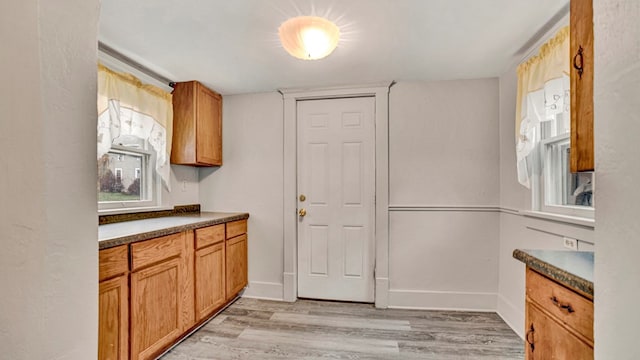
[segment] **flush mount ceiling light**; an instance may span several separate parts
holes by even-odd
[[[279,30],[279,35],[282,45],[289,54],[299,59],[308,60],[314,60],[323,58],[331,54],[336,47],[340,36],[340,30],[334,23],[324,18],[311,16],[300,16],[289,19],[280,25]]]

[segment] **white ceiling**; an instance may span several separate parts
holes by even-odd
[[[275,0],[102,0],[99,40],[136,61],[175,81],[199,80],[224,95],[275,90],[281,88],[318,87],[372,83],[394,80],[434,80],[491,77],[500,75],[527,42],[567,4],[567,0]],[[337,49],[327,58],[316,61],[298,60],[288,55],[278,42],[277,28],[285,20],[296,15],[315,15],[327,17],[341,28],[342,36]]]

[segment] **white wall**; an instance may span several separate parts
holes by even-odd
[[[223,166],[216,168],[200,168],[200,185],[199,198],[203,210],[228,211],[239,211],[251,213],[248,225],[249,249],[249,286],[244,296],[278,299],[283,299],[283,238],[283,100],[279,92],[228,96],[223,97]]]
[[[594,0],[595,83],[594,87],[595,143],[597,183],[596,202],[597,226],[595,232],[596,237],[595,300],[595,359],[640,359],[640,348],[637,344],[640,311],[637,306],[640,295],[640,269],[638,257],[640,253],[640,205],[638,194],[640,147],[640,41],[640,29],[637,20],[640,16],[640,3],[636,0]]]
[[[171,187],[171,193],[163,186],[162,199],[162,205],[165,206],[172,207],[178,205],[198,204],[200,200],[199,197],[199,170],[197,167],[176,165],[171,165],[170,179]]]
[[[96,44],[99,1],[76,0],[50,1],[25,0],[17,2],[3,2],[0,8],[0,43],[9,45],[0,58],[3,85],[0,89],[0,219],[3,248],[0,252],[0,286],[3,294],[0,298],[0,344],[3,359],[94,359],[97,351],[97,245],[95,132],[96,128]]]
[[[498,79],[434,82],[400,82],[390,89],[390,233],[389,266],[390,284],[389,303],[391,307],[472,309],[495,310],[498,285],[498,216],[497,207],[499,195]]]
[[[499,254],[499,290],[497,310],[504,320],[522,337],[524,328],[525,284],[525,267],[523,263],[513,258],[512,254],[514,249],[549,249],[564,250],[562,237],[566,236],[578,239],[579,250],[593,250],[594,235],[592,228],[525,217],[519,214],[518,210],[531,210],[531,192],[517,182],[515,146],[515,108],[517,85],[516,67],[512,66],[499,78],[500,116],[499,132],[500,136],[500,207],[512,211],[503,211],[500,215],[499,235],[500,239]],[[599,177],[596,191],[599,191]]]

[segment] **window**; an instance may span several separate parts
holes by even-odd
[[[99,210],[124,209],[161,206],[162,185],[170,192],[170,172],[169,157],[171,141],[170,133],[167,129],[172,129],[172,109],[171,94],[155,86],[143,83],[132,75],[115,72],[98,64],[98,90],[97,103],[98,107],[97,150],[98,181],[97,186]]]
[[[542,168],[542,179],[533,187],[534,196],[539,197],[533,202],[539,204],[537,210],[552,213],[589,218],[593,218],[593,185],[594,177],[593,173],[570,173],[570,145],[568,121],[559,116],[557,119],[540,123],[542,140],[540,145]],[[564,123],[559,125],[556,123]]]
[[[117,144],[112,145],[110,150],[98,160],[98,194],[99,208],[102,210],[120,208],[126,208],[145,207],[157,205],[158,182],[154,173],[155,157],[153,152],[146,150],[148,146],[147,142],[133,136],[123,136],[113,141]]]
[[[568,51],[569,47],[569,27],[564,27],[551,39],[541,47],[539,53],[518,66],[518,93],[516,109],[516,146],[518,182],[532,190],[533,210],[564,215],[588,218],[593,218],[594,173],[571,174],[569,169],[570,161],[570,88]]]

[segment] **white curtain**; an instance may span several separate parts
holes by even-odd
[[[540,173],[540,153],[539,149],[541,137],[541,123],[552,120],[569,121],[570,117],[569,43],[569,27],[567,26],[559,31],[555,36],[541,47],[539,53],[518,66],[518,90],[516,110],[516,149],[518,182],[530,189],[532,175]]]
[[[170,190],[170,159],[173,111],[172,106],[172,95],[164,90],[151,85],[144,85],[136,78],[131,75],[115,72],[99,64],[98,69],[98,146],[97,157],[100,158],[110,150],[114,140],[124,135],[131,135],[146,141],[150,144],[156,155],[155,170],[168,190]]]

